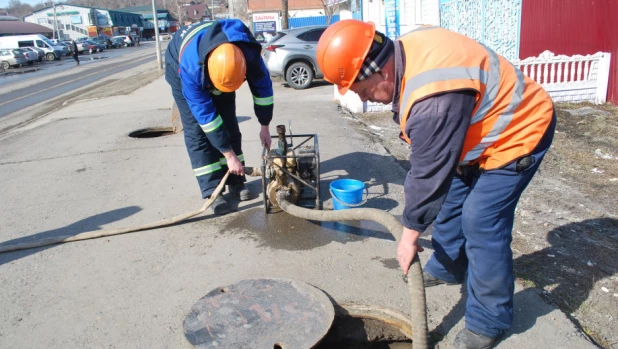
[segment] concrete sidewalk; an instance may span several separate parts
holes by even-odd
[[[408,313],[407,287],[402,281],[395,258],[396,244],[383,227],[368,222],[319,224],[290,217],[284,213],[264,215],[261,196],[239,206],[237,212],[221,217],[206,215],[174,227],[10,253],[0,255],[0,308],[0,348],[186,348],[181,325],[191,306],[212,289],[248,278],[265,277],[294,278],[320,287],[338,301],[377,304]],[[0,242],[12,244],[37,238],[73,234],[98,229],[140,225],[200,208],[203,203],[184,146],[182,134],[150,139],[129,139],[129,132],[146,127],[168,126],[172,99],[168,86],[162,78],[130,95],[73,104],[0,141],[0,172],[1,180]],[[275,82],[275,116],[270,129],[275,134],[275,125],[292,123],[293,133],[317,133],[320,145],[322,195],[327,209],[330,205],[328,183],[339,178],[352,178],[366,182],[370,191],[367,206],[383,209],[399,216],[402,212],[404,171],[380,145],[370,143],[357,130],[357,123],[338,111],[329,84],[298,92]],[[543,302],[535,291],[517,288],[515,298],[515,326],[497,348],[594,348],[560,310]],[[448,348],[456,332],[464,326],[460,286],[439,286],[428,290],[429,327],[448,334],[439,347]],[[259,125],[253,113],[252,97],[246,85],[237,94],[237,112],[244,138],[243,149],[248,166],[260,165]],[[254,193],[260,192],[260,179],[247,178]],[[423,262],[430,254],[430,236],[425,236]]]

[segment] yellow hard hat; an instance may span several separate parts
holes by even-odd
[[[232,92],[236,90],[241,86],[245,79],[246,73],[246,60],[240,48],[233,44],[229,43],[223,43],[212,51],[208,57],[208,71],[210,79],[215,88],[222,92]]]

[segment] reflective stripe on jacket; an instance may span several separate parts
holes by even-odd
[[[553,104],[547,92],[504,58],[485,46],[465,36],[437,27],[424,27],[407,34],[398,39],[402,43],[406,58],[405,71],[401,82],[399,115],[401,128],[405,141],[411,142],[405,132],[406,123],[412,106],[418,101],[431,96],[451,91],[472,90],[477,92],[476,102],[460,159],[460,166],[478,162],[482,169],[495,169],[523,156],[530,154],[542,137],[551,120],[553,112]]]
[[[233,43],[241,49],[245,57],[247,66],[246,79],[253,96],[255,114],[261,125],[268,125],[272,118],[274,105],[272,84],[269,73],[260,55],[261,51],[261,46],[255,39],[248,28],[239,19],[227,19],[213,21],[199,22],[180,28],[168,45],[168,53],[178,64],[178,73],[182,86],[182,92],[193,115],[212,144],[222,152],[230,149],[227,133],[221,118],[217,113],[211,95],[221,94],[219,90],[214,89],[208,76],[206,60],[212,50],[224,43]]]

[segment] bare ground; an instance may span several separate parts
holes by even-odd
[[[560,104],[556,106],[558,117],[557,131],[552,146],[534,179],[522,197],[517,209],[513,237],[514,266],[517,281],[526,287],[538,287],[547,301],[554,304],[564,312],[602,348],[618,348],[618,335],[616,322],[618,317],[618,109],[610,105],[597,106],[589,104]],[[367,113],[365,114],[347,115],[358,122],[359,130],[383,145],[399,162],[405,169],[409,168],[409,147],[398,139],[398,125],[393,122],[391,113]]]

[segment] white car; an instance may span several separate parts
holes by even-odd
[[[160,41],[167,40],[171,40],[172,37],[173,36],[168,33],[160,33],[159,35]]]
[[[124,41],[126,46],[133,46],[135,45],[135,41],[128,35],[121,35],[117,36],[112,37],[112,39],[119,38],[120,38]]]

